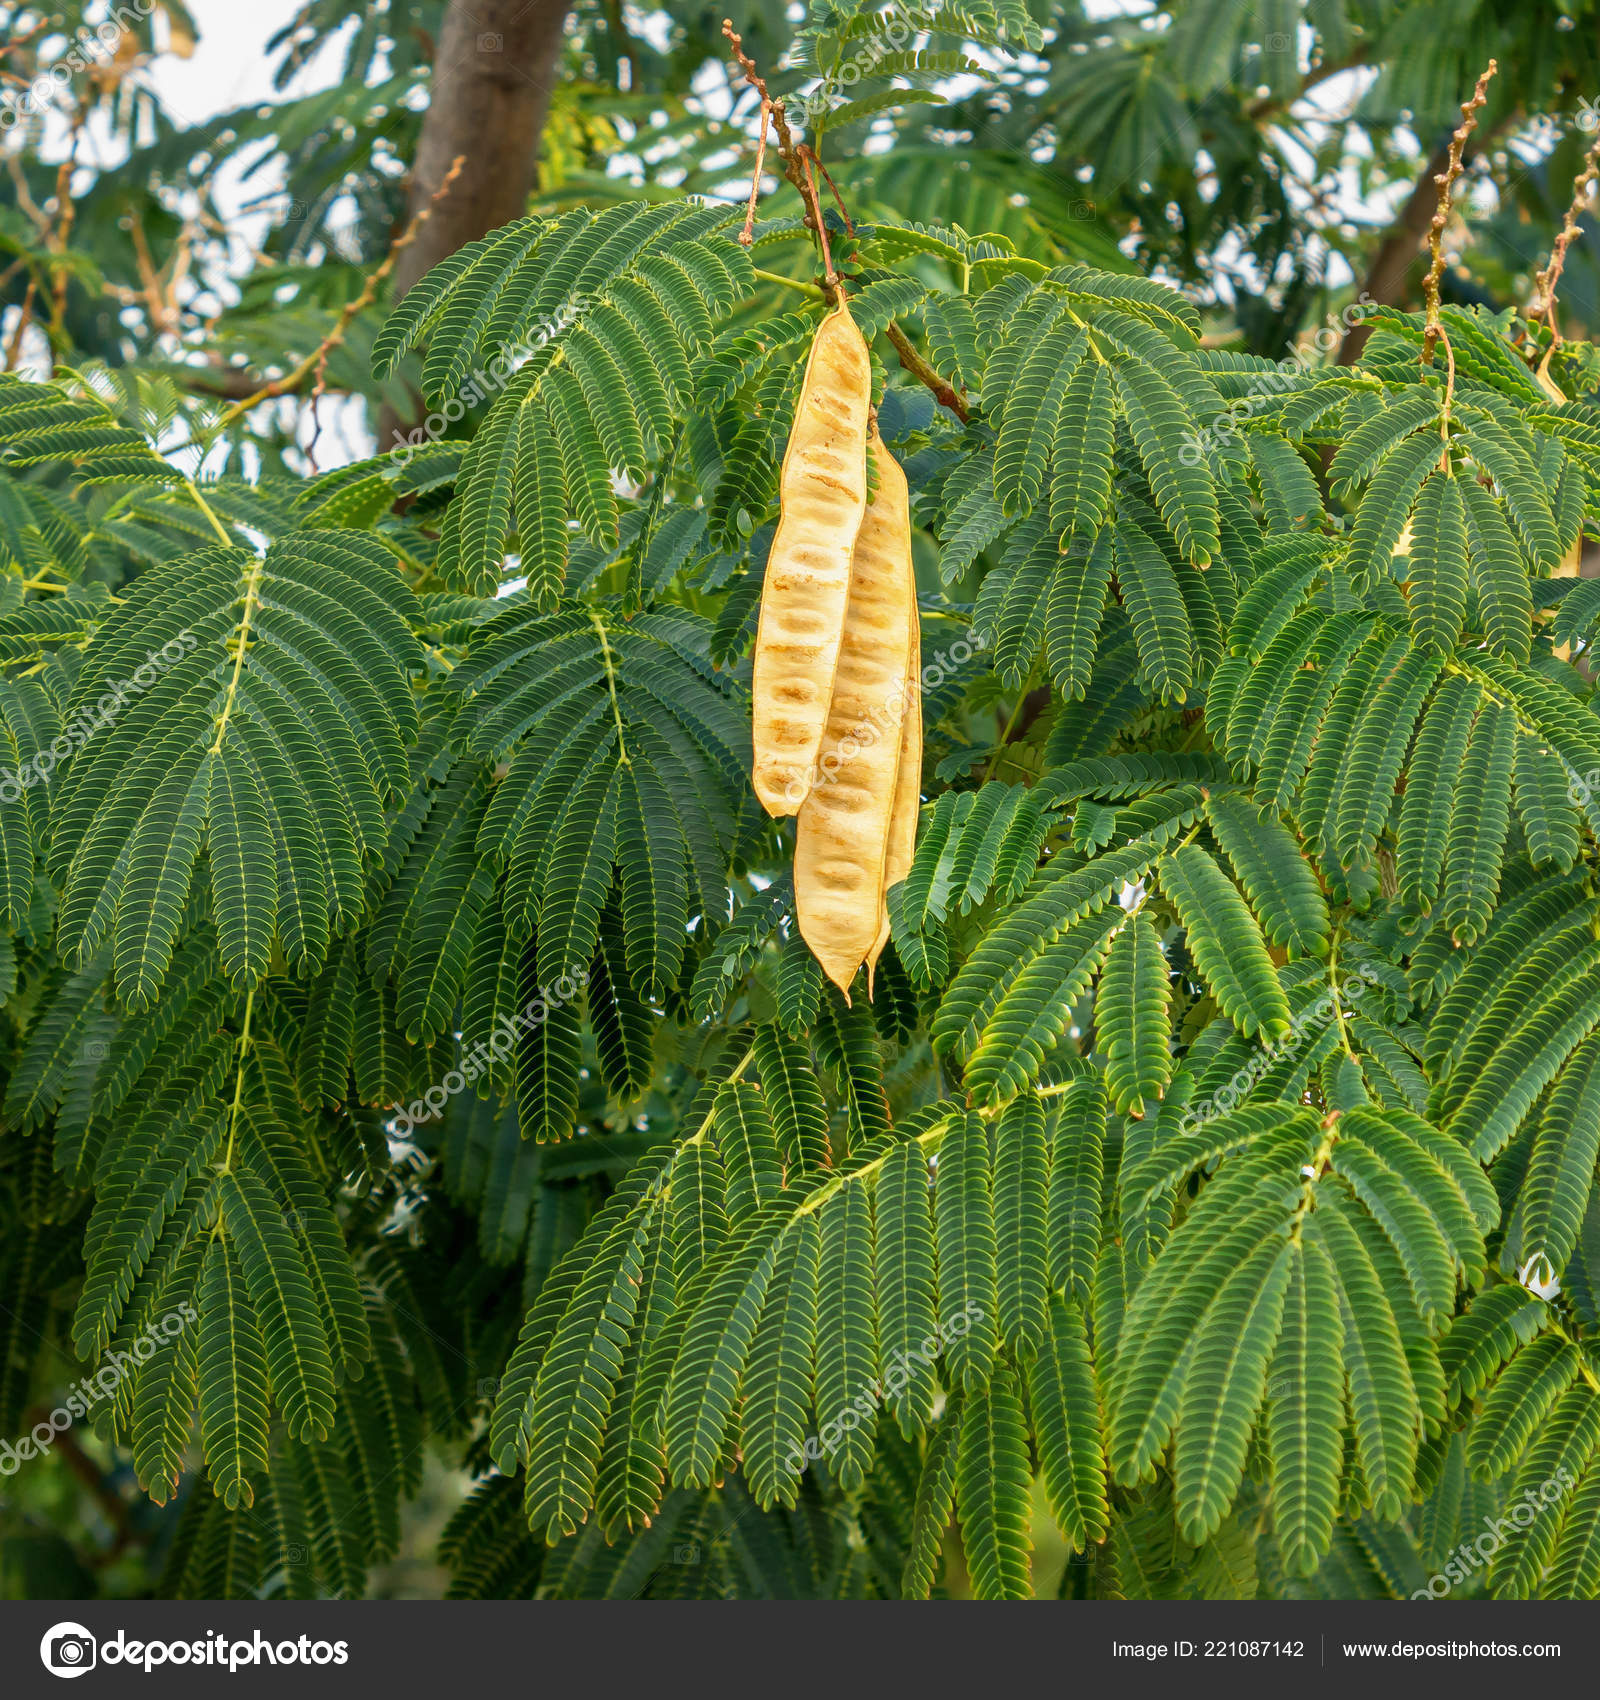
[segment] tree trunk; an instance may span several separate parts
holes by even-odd
[[[465,244],[523,215],[535,181],[538,144],[558,76],[566,0],[451,0],[434,60],[430,100],[412,173],[409,210],[412,215],[429,204],[457,156],[465,156],[465,166],[411,244],[399,255],[393,279],[396,301],[433,266]],[[377,424],[379,448],[390,442],[401,419],[386,405]]]

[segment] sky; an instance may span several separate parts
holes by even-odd
[[[187,0],[200,34],[193,56],[185,60],[166,54],[152,67],[150,79],[175,116],[199,125],[217,113],[255,100],[274,101],[283,98],[272,89],[271,66],[265,52],[266,42],[302,9],[303,0]],[[322,63],[313,63],[299,74],[292,92],[300,93],[329,83],[338,63],[325,55]]]
[[[153,63],[147,76],[174,119],[198,127],[217,114],[257,101],[273,103],[331,85],[341,68],[336,43],[301,69],[286,90],[274,89],[266,44],[302,10],[303,0],[187,0],[200,37],[188,60],[166,53]],[[319,409],[318,465],[324,470],[363,457],[373,449],[363,400],[332,400]],[[216,201],[247,241],[259,246],[274,215],[266,211],[243,215],[236,210],[246,196],[235,171],[223,170],[214,187]],[[255,178],[248,189],[252,202],[262,196],[263,179]],[[309,434],[312,422],[306,417],[301,435]]]

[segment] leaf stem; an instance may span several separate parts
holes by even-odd
[[[222,1166],[222,1173],[231,1173],[238,1120],[242,1104],[245,1055],[250,1042],[250,1029],[253,1010],[254,985],[247,993],[239,1044],[239,1055],[234,1096],[230,1110],[228,1142]]]
[[[591,621],[600,639],[604,664],[618,738],[620,760],[625,765],[632,765],[626,750],[613,656],[605,626],[598,612],[590,609]]]
[[[1580,1375],[1588,1385],[1592,1392],[1600,1393],[1600,1380],[1584,1354],[1580,1342],[1573,1337],[1552,1314],[1547,1325],[1553,1333],[1573,1347],[1577,1355]]]
[[[257,558],[246,581],[245,598],[234,663],[234,668],[210,753],[215,754],[220,751],[235,702],[242,671],[243,660],[248,647],[250,629],[257,602],[260,580],[264,565],[264,558]]]
[[[875,1173],[905,1144],[923,1145],[931,1140],[942,1138],[949,1130],[950,1124],[961,1111],[959,1104],[952,1104],[952,1113],[909,1141],[895,1141],[880,1155],[858,1168],[836,1176],[796,1208],[795,1215],[796,1219],[812,1213],[820,1208],[847,1185]]]
[[[230,535],[214,511],[202,495],[195,479],[186,477],[184,483],[191,497],[217,533],[223,544],[232,547],[236,540]]]
[[[751,274],[760,281],[781,286],[819,300],[827,300],[826,293],[821,287],[811,283],[789,278],[780,274],[754,267]]]
[[[711,1127],[714,1117],[715,1092],[713,1098],[713,1109],[708,1111],[698,1130],[686,1140],[680,1149],[685,1150],[703,1142]],[[752,1045],[744,1054],[725,1079],[718,1083],[717,1092],[723,1086],[737,1081],[754,1057],[754,1049]]]
[[[1338,954],[1339,930],[1336,925],[1330,934],[1328,966],[1330,1001],[1341,1044],[1347,1058],[1354,1062],[1355,1056],[1346,1025],[1338,981]]]
[[[987,782],[992,779],[1023,713],[1034,677],[1034,669],[1031,668],[1019,691],[1013,708],[1000,734],[999,741],[986,765],[983,782]]]

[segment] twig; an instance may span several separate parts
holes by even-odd
[[[20,154],[9,154],[6,159],[7,169],[15,189],[18,205],[33,224],[42,238],[47,238],[53,222],[33,200],[20,164]]]
[[[765,161],[768,128],[772,106],[771,101],[763,96],[760,114],[760,129],[749,200],[744,224],[738,239],[742,246],[749,248],[753,245],[753,230]]]
[[[36,293],[36,279],[30,276],[19,311],[19,317],[6,350],[3,369],[6,373],[14,370],[20,357],[22,340],[31,318],[32,308]]]
[[[624,62],[627,66],[627,92],[637,92],[638,80],[633,41],[627,29],[622,6],[619,0],[608,0],[606,9],[608,28],[614,40],[619,70]]]
[[[1245,109],[1245,116],[1253,123],[1270,122],[1278,113],[1291,110],[1296,104],[1323,82],[1366,63],[1371,49],[1363,45],[1348,56],[1326,61],[1308,73],[1301,81],[1299,88],[1288,98],[1270,95],[1258,99]]]
[[[1597,134],[1583,160],[1583,168],[1574,180],[1572,197],[1561,230],[1556,239],[1548,265],[1536,274],[1534,299],[1530,305],[1529,318],[1535,321],[1545,316],[1551,333],[1551,343],[1541,365],[1547,367],[1551,356],[1562,341],[1556,315],[1556,293],[1568,250],[1578,233],[1578,222],[1587,202],[1589,188],[1600,179],[1600,133]]]
[[[325,394],[329,350],[325,344],[318,362],[315,381],[310,400],[310,409],[312,424],[312,434],[304,450],[307,462],[313,474],[317,471],[315,451],[322,429],[319,413],[319,403]]]
[[[891,321],[886,328],[886,335],[898,354],[901,367],[926,386],[940,403],[952,412],[965,424],[969,419],[969,411],[964,400],[917,351],[898,324]]]
[[[292,392],[314,370],[325,372],[328,353],[343,342],[352,321],[374,301],[379,287],[391,273],[401,252],[414,241],[422,225],[431,217],[434,207],[444,198],[466,163],[466,155],[457,155],[428,206],[417,212],[378,268],[367,277],[360,294],[343,308],[333,329],[317,348],[282,377],[268,383],[224,412],[214,429],[220,433],[261,402]]]
[[[847,231],[851,236],[855,236],[855,229],[839,188],[814,150],[807,144],[801,144],[799,151],[815,168],[821,175],[832,193]]]
[[[834,194],[847,230],[854,235],[854,227],[837,187],[810,147],[795,142],[781,101],[773,100],[753,61],[743,52],[742,39],[725,18],[722,31],[749,86],[755,90],[762,101],[762,136],[758,146],[757,167],[741,242],[750,245],[764,153],[767,114],[771,115],[786,179],[796,188],[805,206],[804,225],[816,234],[824,260],[826,289],[841,306],[846,298],[843,283],[835,271],[816,184],[810,172],[813,163]],[[922,358],[901,328],[892,320],[884,331],[899,357],[901,367],[923,384],[965,424],[970,416],[962,397]],[[757,273],[767,280],[803,288],[771,274]]]
[[[1422,358],[1423,366],[1431,364],[1436,343],[1443,334],[1440,317],[1439,287],[1444,268],[1443,235],[1449,217],[1453,185],[1462,173],[1462,156],[1466,143],[1476,126],[1476,114],[1486,103],[1486,87],[1497,72],[1497,61],[1492,59],[1477,81],[1472,97],[1461,105],[1462,121],[1452,136],[1444,171],[1436,175],[1434,180],[1439,190],[1438,203],[1427,234],[1432,263],[1424,281],[1426,321]]]
[[[59,211],[59,221],[50,244],[51,248],[62,257],[63,263],[53,268],[51,281],[52,299],[48,335],[53,349],[62,337],[70,272],[65,258],[76,209],[70,190],[79,130],[74,126],[71,152],[61,163],[57,173],[56,194]]]
[[[819,198],[811,171],[811,150],[803,148],[797,151],[796,158],[805,180],[805,192],[813,212],[814,227],[822,249],[825,285],[833,290],[841,305],[844,298],[841,282],[834,268],[825,223],[821,213]]]
[[[133,1538],[129,1505],[112,1483],[67,1430],[57,1435],[55,1442],[59,1455],[100,1506],[112,1528],[113,1541],[109,1551],[96,1556],[92,1562],[98,1567],[111,1562],[122,1554]],[[43,1407],[35,1407],[24,1413],[24,1424],[32,1417],[35,1425],[49,1422],[49,1412]]]
[[[815,184],[804,164],[804,150],[796,144],[781,100],[774,100],[753,61],[744,51],[740,34],[734,30],[731,20],[724,18],[722,29],[748,85],[759,94],[763,118],[761,147],[758,151],[758,167],[746,220],[745,233],[753,239],[753,218],[759,191],[760,164],[765,143],[765,120],[769,113],[776,132],[778,149],[784,166],[784,175],[800,195],[805,208],[804,225],[817,236],[823,254],[826,284],[840,304],[844,299],[843,285],[833,268],[825,225]]]

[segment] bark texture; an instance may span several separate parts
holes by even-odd
[[[437,263],[467,243],[524,214],[535,182],[539,140],[558,78],[566,0],[451,0],[437,47],[430,96],[411,179],[409,214],[429,204],[457,155],[466,157],[464,168],[409,247],[400,254],[393,277],[396,300]],[[386,406],[379,419],[380,448],[402,421]]]

